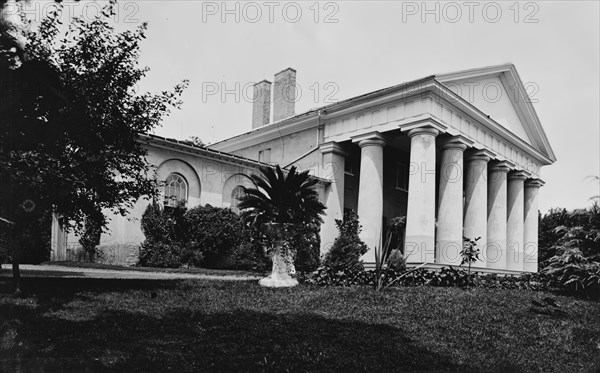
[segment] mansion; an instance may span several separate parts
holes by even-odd
[[[327,252],[337,235],[335,219],[341,219],[345,210],[357,210],[362,227],[361,238],[371,250],[362,258],[367,265],[374,262],[373,248],[381,246],[388,223],[395,217],[406,216],[404,254],[409,265],[425,264],[433,268],[446,265],[460,265],[463,236],[474,239],[479,237],[480,259],[474,266],[475,270],[510,274],[537,271],[538,211],[538,190],[544,183],[541,178],[541,167],[554,163],[556,158],[514,65],[508,64],[432,76],[382,89],[299,114],[295,112],[296,70],[289,68],[275,74],[273,83],[265,80],[254,85],[252,128],[247,132],[203,148],[185,142],[149,135],[141,137],[148,151],[147,161],[156,168],[157,179],[166,181],[163,191],[165,205],[183,201],[187,207],[208,204],[237,210],[237,196],[253,184],[248,175],[257,172],[259,166],[279,164],[284,169],[295,165],[301,170],[309,170],[318,181],[317,187],[321,201],[328,207],[321,230],[321,254]],[[129,217],[111,216],[110,233],[102,235],[100,246],[107,262],[130,265],[137,263],[137,250],[144,239],[139,220],[150,201],[140,198]],[[68,236],[56,222],[53,226],[52,255],[53,260],[64,260],[78,245],[77,238]]]

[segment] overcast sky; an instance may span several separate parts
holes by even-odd
[[[207,142],[213,142],[251,130],[251,84],[264,79],[273,80],[273,74],[287,67],[295,67],[302,96],[296,106],[297,113],[338,100],[430,75],[510,62],[514,64],[535,102],[534,106],[558,159],[555,164],[542,170],[546,185],[541,189],[540,208],[543,213],[551,207],[579,208],[590,205],[589,196],[600,194],[598,183],[585,179],[591,175],[600,175],[600,75],[600,10],[598,1],[472,2],[372,1],[222,2],[188,0],[178,1],[120,1],[118,27],[131,28],[143,21],[150,23],[147,39],[142,46],[141,63],[152,68],[139,89],[154,91],[168,89],[183,79],[190,79],[190,86],[184,95],[182,110],[173,113],[155,133],[162,136],[184,139],[195,135]],[[95,13],[94,7],[66,2],[67,10],[76,15]],[[43,14],[43,4],[36,11]]]

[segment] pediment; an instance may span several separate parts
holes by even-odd
[[[531,101],[535,99],[536,87],[533,83],[525,87],[519,77],[513,64],[503,65],[463,71],[446,74],[436,75],[436,79],[500,125],[551,159],[555,160],[554,154],[548,142],[546,135],[536,114]]]

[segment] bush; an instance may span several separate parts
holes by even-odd
[[[295,267],[297,271],[304,272],[310,272],[314,271],[319,267],[320,261],[320,243],[319,226],[305,226],[297,230],[291,242],[292,247],[296,250]]]
[[[518,276],[499,276],[495,274],[489,274],[483,275],[476,273],[469,274],[465,269],[450,266],[435,270],[420,268],[407,271],[389,270],[386,281],[394,286],[431,286],[454,287],[464,287],[468,285],[476,287],[511,289],[546,290],[551,289],[551,280],[547,275],[537,273],[525,274]],[[376,279],[375,271],[367,271],[363,269],[350,268],[345,270],[340,269],[335,270],[324,265],[316,271],[302,278],[303,282],[323,286],[373,286]]]
[[[187,211],[184,217],[187,229],[184,238],[186,246],[184,261],[193,266],[222,267],[228,257],[232,255],[249,233],[245,227],[240,217],[231,210],[227,208],[219,208],[208,205],[195,207]]]
[[[180,268],[183,250],[178,242],[167,242],[150,240],[146,239],[141,246],[139,256],[139,262],[141,266],[165,268]]]
[[[139,265],[144,266],[176,268],[181,266],[181,262],[183,251],[183,246],[181,239],[185,230],[185,222],[183,218],[186,210],[184,207],[171,208],[161,209],[159,205],[152,203],[146,209],[142,216],[141,223],[142,230],[146,238],[141,246],[139,256]]]
[[[368,251],[366,244],[358,237],[361,229],[356,212],[354,210],[344,214],[343,220],[335,220],[339,234],[335,240],[331,249],[324,257],[323,264],[335,272],[338,271],[347,271],[353,273],[357,272],[364,267],[360,257]]]

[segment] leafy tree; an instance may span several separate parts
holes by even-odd
[[[139,197],[144,195],[155,196],[157,192],[155,181],[149,178],[150,170],[145,160],[146,151],[138,134],[151,132],[170,111],[181,104],[180,97],[188,82],[176,85],[174,89],[157,94],[135,94],[136,84],[147,74],[148,68],[138,66],[140,43],[145,37],[147,25],[143,24],[133,31],[115,32],[110,20],[116,9],[112,0],[95,19],[73,18],[64,32],[60,28],[60,5],[37,25],[30,24],[21,31],[25,44],[22,51],[5,31],[2,36],[0,47],[0,85],[11,88],[3,98],[0,109],[0,181],[3,193],[0,198],[0,216],[9,222],[13,240],[18,242],[27,223],[51,211],[74,223],[74,228],[81,233],[86,219],[95,219],[98,226],[106,227],[105,216],[96,212],[106,210],[125,215]],[[14,263],[15,270],[18,275],[18,263]]]

